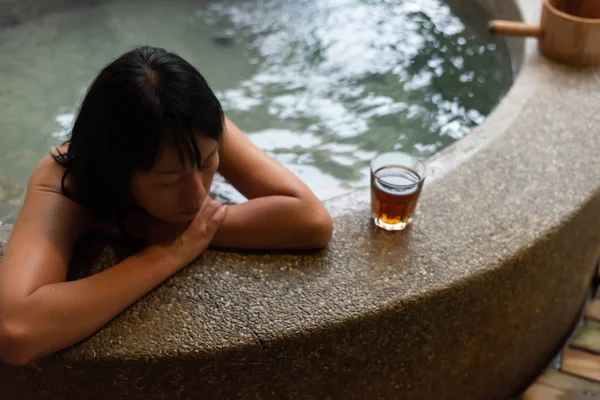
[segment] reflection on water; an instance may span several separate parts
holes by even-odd
[[[32,166],[52,146],[66,137],[82,92],[100,68],[112,58],[135,45],[153,44],[182,54],[205,75],[223,102],[227,115],[246,131],[252,140],[298,174],[322,199],[368,183],[368,161],[379,151],[401,149],[425,158],[467,134],[472,127],[482,122],[511,84],[512,72],[505,44],[485,34],[486,15],[472,4],[467,12],[456,5],[459,0],[272,0],[227,0],[218,2],[137,0],[123,0],[56,14],[0,31],[0,170],[14,182],[24,183]],[[220,190],[233,192],[222,183],[216,182]]]

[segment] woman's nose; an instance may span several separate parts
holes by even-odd
[[[203,183],[202,174],[198,172],[194,172],[189,175],[188,184],[184,186],[187,188],[183,192],[185,198],[182,199],[184,203],[199,207],[201,202],[207,194],[207,191]]]

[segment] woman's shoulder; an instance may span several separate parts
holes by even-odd
[[[58,195],[65,196],[63,192],[63,176],[64,178],[64,185],[67,190],[73,185],[68,175],[65,178],[65,167],[63,166],[55,160],[54,156],[59,155],[55,150],[51,153],[49,153],[44,156],[33,169],[29,178],[28,187],[28,191],[35,190],[41,190],[58,194]]]
[[[79,220],[81,215],[85,216],[78,224],[78,228],[82,230],[82,233],[93,231],[105,233],[116,236],[122,236],[123,230],[113,221],[106,221],[95,218],[90,211],[86,209],[84,205],[78,204],[71,196],[77,192],[72,178],[69,174],[65,174],[67,168],[59,163],[61,154],[66,154],[67,147],[59,147],[59,148],[44,156],[34,168],[30,176],[27,190],[28,194],[35,192],[42,192],[56,195],[55,199],[59,199],[58,203],[70,203],[65,207],[59,206],[63,210],[72,210],[74,214],[77,214]],[[135,235],[139,235],[144,232],[145,226],[145,220],[137,213],[134,212],[124,218],[123,224],[127,226],[128,231],[133,231]],[[52,204],[57,204],[55,200]],[[63,217],[68,218],[68,214]]]
[[[58,248],[68,257],[71,247],[89,228],[91,220],[85,207],[72,200],[62,192],[61,183],[64,172],[64,168],[53,159],[51,154],[43,157],[33,169],[30,175],[23,203],[20,208],[12,232],[9,246],[16,241],[29,241],[33,243],[51,243]]]
[[[47,211],[60,210],[62,219],[68,219],[71,217],[77,219],[77,228],[83,232],[87,230],[93,221],[90,214],[83,205],[76,202],[70,195],[74,190],[72,179],[68,174],[65,174],[66,168],[54,158],[57,154],[61,154],[54,150],[43,157],[33,169],[29,177],[26,191],[25,202],[27,203],[30,198],[38,199],[36,202],[37,206],[48,207]],[[41,204],[40,201],[46,205]]]
[[[77,209],[77,215],[83,213],[86,217],[82,219],[80,228],[83,232],[90,231],[99,231],[112,234],[119,234],[119,230],[114,224],[104,221],[100,221],[93,217],[89,211],[85,209],[85,206],[76,203],[74,199],[70,197],[75,191],[74,183],[72,178],[69,174],[65,174],[66,168],[58,162],[57,157],[66,152],[66,148],[59,148],[46,155],[40,160],[31,173],[27,189],[28,193],[33,192],[42,192],[54,194],[60,197],[62,202],[66,202],[72,205],[66,209]],[[68,214],[63,217],[68,218]]]

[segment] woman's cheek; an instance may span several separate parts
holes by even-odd
[[[165,213],[168,214],[172,213],[177,206],[175,202],[177,190],[171,187],[162,187],[158,190],[154,190],[153,193],[147,195],[145,199],[145,208],[153,214],[162,214],[159,216],[163,217]]]
[[[175,210],[179,210],[180,206],[179,202],[180,196],[181,191],[179,186],[174,186],[165,191],[162,195],[157,197],[165,207],[165,208],[171,210],[169,211]]]

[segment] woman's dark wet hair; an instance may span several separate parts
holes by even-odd
[[[82,102],[71,133],[67,152],[53,155],[54,160],[66,168],[61,186],[64,194],[87,207],[100,219],[120,219],[130,197],[129,186],[133,172],[150,170],[166,145],[175,145],[179,151],[182,162],[190,162],[200,167],[201,156],[195,140],[195,135],[205,135],[216,140],[221,140],[224,122],[223,111],[220,103],[202,75],[184,59],[163,49],[151,47],[139,47],[122,55],[104,68],[90,86]],[[73,190],[65,189],[65,181],[68,176],[73,180]]]

